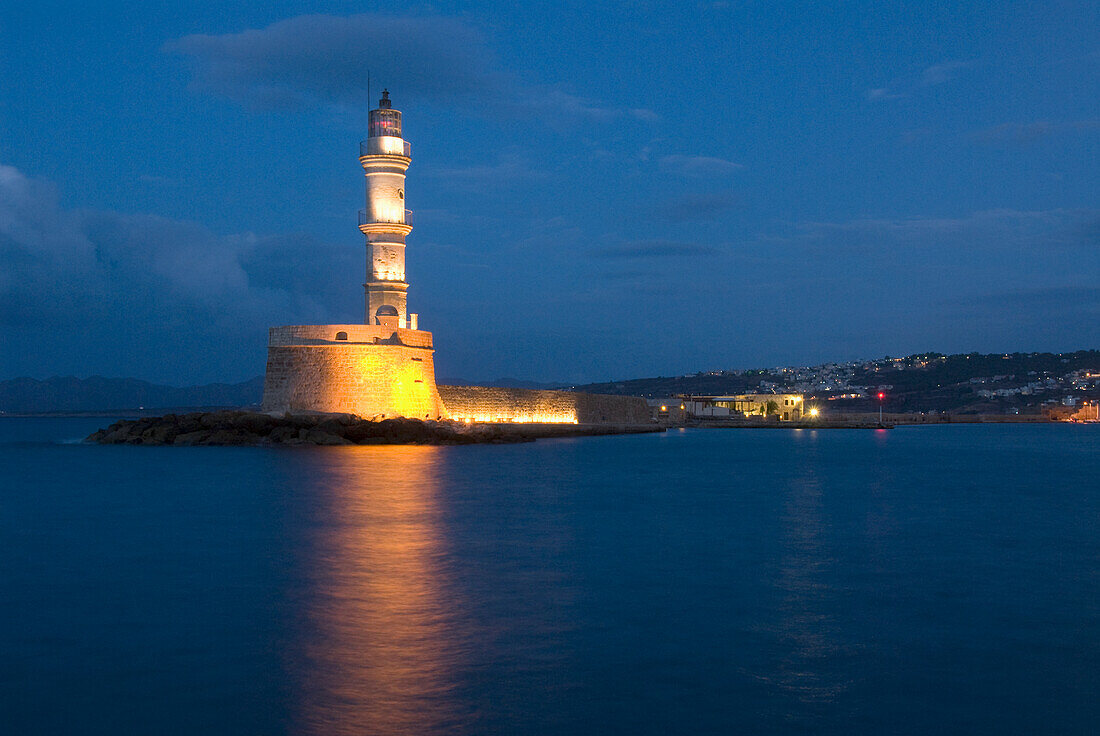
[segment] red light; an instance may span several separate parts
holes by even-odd
[[[877,397],[880,401],[884,399],[885,398],[885,394],[883,392],[879,392],[877,396]]]

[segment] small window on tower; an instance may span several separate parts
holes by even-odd
[[[344,341],[348,340],[348,336],[347,332],[343,331],[338,331],[335,336],[335,340],[344,340]]]
[[[404,194],[403,190],[398,189],[398,195],[399,199],[403,200],[404,198]]]

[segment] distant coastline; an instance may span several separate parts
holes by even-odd
[[[0,419],[5,418],[112,418],[127,417],[138,418],[153,417],[169,414],[178,414],[201,413],[224,411],[258,411],[258,406],[238,406],[220,405],[218,406],[194,406],[139,408],[127,408],[96,410],[65,410],[34,412],[0,412]]]
[[[882,410],[901,424],[940,422],[926,417],[948,415],[951,422],[984,421],[967,417],[994,416],[1008,417],[989,421],[1036,422],[1050,406],[1074,406],[1086,401],[1100,401],[1100,350],[1082,350],[1065,353],[955,354],[926,353],[896,358],[830,363],[818,366],[759,369],[713,370],[683,376],[630,379],[584,384],[538,383],[509,378],[479,383],[484,386],[551,389],[649,398],[694,395],[727,395],[748,392],[798,392],[819,407],[823,417],[878,413],[877,391],[885,394]],[[70,377],[39,379],[24,377],[0,381],[0,416],[142,416],[258,407],[264,380],[259,376],[239,383],[215,383],[186,387],[168,386],[132,378]],[[449,384],[462,385],[470,382],[448,379]]]

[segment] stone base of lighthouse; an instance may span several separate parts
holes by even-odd
[[[449,417],[435,384],[432,336],[430,332],[376,325],[350,324],[270,327],[268,355],[262,407],[265,412],[328,412],[353,414],[369,419],[404,417],[435,420]]]

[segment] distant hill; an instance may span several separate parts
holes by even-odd
[[[1042,404],[1072,398],[1079,401],[1100,399],[1100,350],[1083,350],[1064,353],[959,354],[949,355],[934,353],[796,368],[792,367],[748,370],[717,370],[682,376],[633,379],[575,386],[573,390],[595,393],[640,396],[650,398],[684,395],[714,396],[756,392],[795,392],[830,403],[832,410],[873,411],[879,406],[874,396],[882,390],[888,410],[911,411],[1002,412],[1015,409],[1037,414]]]
[[[438,385],[478,385],[503,388],[566,389],[593,393],[658,397],[681,395],[728,395],[737,393],[791,391],[829,403],[832,410],[871,411],[879,406],[874,397],[880,389],[887,394],[886,406],[893,411],[927,411],[1002,412],[1012,409],[1036,413],[1042,404],[1071,398],[1100,401],[1100,351],[1084,350],[1065,353],[957,354],[928,353],[904,357],[827,364],[813,367],[707,371],[683,376],[633,379],[576,386],[502,378],[489,382],[473,382],[455,378],[438,378]],[[263,377],[236,384],[217,383],[186,388],[159,385],[135,379],[55,377],[42,381],[25,377],[0,382],[0,413],[107,412],[208,407],[247,407],[259,405],[262,397]]]
[[[68,376],[40,380],[29,378],[17,378],[0,382],[0,413],[104,412],[125,410],[197,407],[242,407],[259,405],[262,396],[263,378],[257,377],[238,384],[217,383],[191,387],[175,387],[155,384],[131,378],[109,378],[94,376],[84,379]]]

